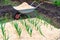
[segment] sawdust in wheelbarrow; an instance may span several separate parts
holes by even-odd
[[[18,10],[29,9],[36,8],[34,7],[29,5],[28,3],[24,2],[23,3],[15,7],[14,8]]]

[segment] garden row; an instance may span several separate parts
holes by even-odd
[[[28,18],[27,21],[34,26],[33,28],[35,27],[37,31],[39,31],[41,35],[44,36],[44,34],[42,32],[40,27],[42,24],[48,27],[48,23],[47,22],[52,22],[49,20],[45,18],[42,15],[40,16],[40,15],[39,16],[37,11],[34,12],[36,17],[36,19],[31,19],[31,16],[30,15],[27,15]],[[30,36],[32,37],[32,33],[33,31],[31,27],[31,25],[28,25],[28,23],[26,22],[26,20],[24,20],[22,18],[18,20],[22,23],[22,25],[26,28],[26,30]],[[8,36],[6,36],[6,32],[5,32],[5,24],[0,24],[1,26],[0,26],[1,28],[0,28],[2,32],[3,38],[4,40],[8,40],[9,38]],[[16,31],[20,38],[22,32],[22,29],[18,26],[18,23],[16,22],[13,23],[14,27],[16,29]],[[46,20],[48,21],[46,22]],[[43,20],[43,19],[45,19]],[[45,21],[44,21],[45,20]],[[40,23],[40,24],[39,24]]]

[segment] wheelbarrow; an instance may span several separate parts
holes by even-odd
[[[17,6],[12,7],[19,12],[22,13],[20,15],[18,14],[14,15],[16,16],[15,19],[18,19],[21,15],[23,16],[27,13],[33,12],[34,10],[42,4],[44,3],[39,3],[35,1],[34,1],[29,5],[27,2],[28,5],[32,7],[32,8],[21,9],[17,9]],[[37,3],[38,5],[34,7],[35,6],[31,6],[35,4],[34,3]],[[24,15],[22,15],[22,14],[23,14]]]
[[[21,9],[18,10],[16,7],[18,6],[14,6],[13,8],[23,14],[32,12],[38,7],[42,4],[44,3],[40,3],[40,5],[38,2],[34,1],[29,5],[33,8],[31,8]],[[35,2],[36,3],[38,3],[38,4],[36,7],[32,6]]]

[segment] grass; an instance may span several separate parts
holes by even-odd
[[[21,35],[21,31],[22,32],[21,28],[19,28],[17,23],[15,21],[14,26],[20,38]]]
[[[2,23],[1,25],[1,29],[3,37],[3,40],[8,40],[10,38],[6,36],[5,27],[5,23],[4,26]]]
[[[16,6],[20,4],[20,2],[16,1],[12,2],[14,1],[8,0],[2,0],[0,4],[0,5],[4,6],[2,5],[9,5]]]
[[[5,23],[13,20],[12,16],[10,15],[8,14],[10,13],[5,13],[5,16],[1,16],[0,19],[0,23]]]

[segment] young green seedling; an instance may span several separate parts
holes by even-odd
[[[32,29],[30,27],[29,32],[30,36],[32,36]]]
[[[33,24],[36,28],[38,31],[39,29],[40,34],[43,35],[43,33],[41,31],[40,27],[36,25],[40,22],[36,19],[37,20],[34,19],[32,20],[28,20],[29,22]],[[38,18],[40,18],[39,15]],[[30,15],[29,14],[29,16],[30,16]],[[37,16],[36,15],[36,17],[37,17]]]
[[[29,25],[28,26],[24,20],[22,20],[19,22],[23,21],[22,25],[24,25],[27,31],[30,35],[31,37],[32,35],[32,30]]]
[[[40,34],[44,36],[42,32],[40,27],[38,27],[38,29],[40,33]]]
[[[20,38],[21,35],[21,31],[22,32],[21,28],[18,27],[18,22],[17,24],[15,21],[14,26]]]
[[[31,37],[32,35],[32,29],[28,24],[27,25],[25,21],[25,26],[27,31],[30,35]]]
[[[3,40],[8,40],[10,38],[6,36],[5,27],[5,23],[4,26],[2,23],[1,25],[1,29],[3,37]]]

